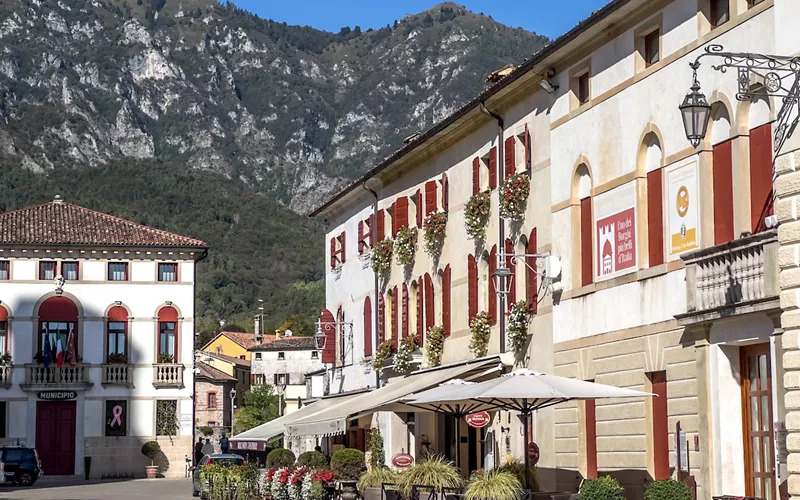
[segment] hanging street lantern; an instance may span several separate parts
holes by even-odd
[[[682,103],[679,107],[682,117],[686,136],[693,146],[697,147],[706,135],[711,113],[711,108],[705,96],[701,91],[700,84],[695,77],[692,87]]]
[[[512,285],[512,273],[510,269],[504,266],[500,266],[492,274],[493,279],[495,279],[495,288],[500,296],[506,296],[510,293],[510,289]]]
[[[319,350],[323,350],[325,347],[327,339],[326,335],[322,331],[320,321],[317,325],[318,327],[316,332],[313,336],[314,341],[315,349]]]

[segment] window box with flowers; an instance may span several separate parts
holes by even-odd
[[[378,242],[372,252],[372,263],[373,271],[380,276],[385,276],[390,272],[394,243],[391,239],[384,239]]]
[[[509,345],[514,353],[518,355],[523,351],[527,343],[528,335],[528,328],[533,310],[533,306],[523,299],[512,305],[508,317],[508,323],[506,328]]]
[[[530,180],[526,172],[510,176],[505,182],[500,193],[501,198],[500,211],[500,215],[504,218],[520,222],[524,220],[525,213],[530,190]]]
[[[444,334],[441,326],[432,326],[427,333],[425,345],[425,353],[428,366],[433,367],[441,365],[443,355],[444,341]]]
[[[429,215],[425,220],[423,225],[425,230],[424,237],[424,247],[426,251],[430,256],[437,257],[441,254],[442,246],[445,236],[448,217],[447,212],[437,212]]]
[[[394,239],[394,246],[393,251],[398,265],[403,266],[408,266],[413,262],[415,253],[418,235],[418,231],[417,228],[411,228],[407,226],[404,226],[399,229]]]
[[[488,312],[482,311],[475,316],[470,322],[471,337],[469,349],[476,358],[480,358],[486,356],[488,352],[488,347],[491,331],[491,327]]]
[[[393,349],[391,340],[386,340],[379,345],[375,353],[373,360],[373,368],[380,373],[383,370],[384,364],[393,354]]]
[[[393,363],[395,372],[401,374],[408,374],[412,368],[413,357],[414,352],[417,348],[416,336],[408,336],[402,340],[400,345],[394,357]]]
[[[484,191],[471,197],[466,206],[465,211],[465,223],[466,231],[469,237],[476,240],[484,240],[491,210],[490,199],[490,191]]]

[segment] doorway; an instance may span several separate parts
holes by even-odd
[[[49,401],[38,401],[37,405],[36,418],[36,446],[42,465],[43,472],[48,475],[73,475],[75,471],[76,406],[76,401],[53,402]]]
[[[774,448],[771,369],[770,346],[766,343],[741,348],[740,354],[742,366],[742,394],[744,453],[746,481],[746,496],[775,500],[774,457]]]

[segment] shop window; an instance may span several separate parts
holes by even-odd
[[[156,436],[174,436],[177,434],[178,426],[177,400],[158,400],[156,407]]]

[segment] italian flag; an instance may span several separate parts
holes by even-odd
[[[63,350],[61,337],[59,336],[57,341],[56,364],[59,368],[60,367],[64,364],[64,354]]]

